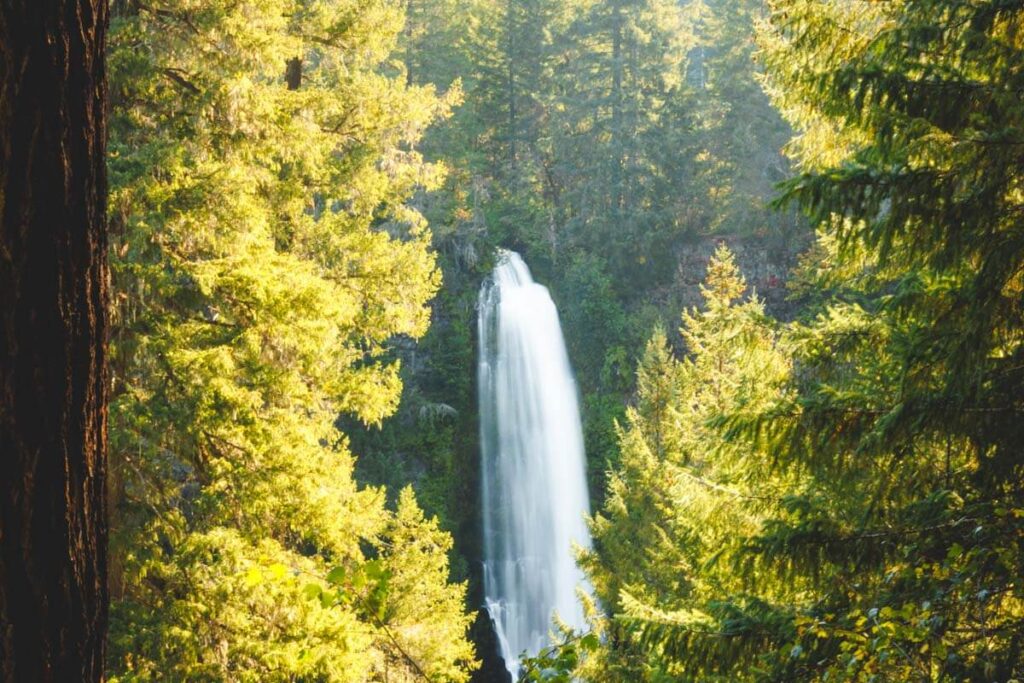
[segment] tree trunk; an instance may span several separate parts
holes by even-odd
[[[407,0],[405,8],[405,27],[404,25],[405,48],[406,86],[411,88],[414,83],[414,52],[417,48],[413,41],[414,13],[415,9],[413,0]]]
[[[303,60],[297,57],[287,61],[285,78],[288,90],[297,90],[301,85],[302,78]]]
[[[515,41],[517,28],[515,18],[515,8],[517,0],[508,0],[506,17],[507,29],[506,55],[507,63],[507,86],[509,137],[509,160],[510,170],[514,173],[516,167],[518,126],[516,104],[516,86],[515,69],[516,51],[517,47]]]
[[[107,0],[0,0],[0,681],[102,681],[107,611],[106,565],[107,525],[105,504],[107,280],[105,208],[105,105],[104,44],[107,20]]]
[[[612,114],[612,126],[611,137],[613,149],[612,160],[611,196],[613,216],[617,224],[621,214],[623,193],[622,188],[623,152],[625,144],[623,118],[623,58],[622,53],[623,31],[623,19],[621,2],[615,0],[612,5],[612,90],[611,94]]]

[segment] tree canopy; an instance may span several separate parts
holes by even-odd
[[[782,326],[757,321],[757,303],[722,304],[743,289],[722,253],[708,267],[706,312],[684,315],[685,358],[676,362],[657,333],[639,367],[639,401],[620,437],[623,464],[611,476],[611,495],[592,523],[598,544],[585,560],[610,613],[594,624],[609,635],[589,666],[632,680],[881,681],[1004,681],[1021,676],[1021,440],[1022,380],[1020,159],[1021,4],[1015,3],[899,2],[895,3],[782,1],[774,2],[759,34],[769,93],[798,132],[790,146],[799,173],[784,185],[780,201],[802,207],[818,227],[818,242],[802,261],[790,289],[803,306],[798,320]],[[729,320],[750,319],[751,332],[733,326],[727,339],[708,337],[709,323],[725,311]],[[628,545],[630,538],[648,538],[643,554]],[[734,361],[769,352],[750,366]],[[706,368],[692,395],[694,371]]]
[[[110,666],[116,680],[147,680],[157,675],[190,680],[364,680],[368,678],[465,680],[475,660],[465,636],[464,585],[447,583],[448,537],[421,514],[411,490],[403,493],[396,510],[386,508],[383,490],[355,483],[347,440],[334,425],[343,412],[375,425],[396,409],[401,389],[398,364],[384,355],[394,336],[420,337],[428,327],[428,303],[440,283],[424,218],[408,201],[415,190],[438,185],[445,168],[425,162],[413,147],[428,124],[447,115],[458,93],[441,96],[384,70],[402,25],[402,13],[388,1],[199,3],[126,7],[113,18],[110,53],[113,107],[111,161],[116,334],[113,341],[114,394],[111,410],[114,569]]]
[[[17,35],[14,0],[0,7],[0,214],[5,343],[3,441],[11,452],[0,531],[0,649],[9,659],[36,604],[89,616],[89,653],[101,652],[110,587],[106,674],[111,681],[506,681],[484,595],[477,401],[477,294],[505,248],[518,251],[556,302],[580,395],[593,545],[577,549],[587,630],[552,620],[552,643],[523,662],[523,681],[862,682],[1024,681],[1024,102],[1024,2],[1009,0],[113,0],[105,49],[101,11],[79,44],[63,23]],[[32,545],[45,526],[60,543]],[[61,562],[38,560],[55,547]]]

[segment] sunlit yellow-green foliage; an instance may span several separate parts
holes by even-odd
[[[415,84],[463,84],[465,101],[446,122],[430,129],[421,148],[430,159],[443,159],[452,169],[444,188],[424,201],[446,280],[426,347],[436,348],[423,372],[406,369],[417,396],[458,409],[456,448],[465,462],[474,459],[472,367],[451,365],[452,358],[465,363],[474,353],[465,318],[497,245],[518,250],[555,296],[580,389],[591,496],[599,501],[608,464],[616,462],[618,449],[613,422],[624,417],[623,397],[633,391],[633,366],[655,321],[675,318],[681,309],[679,284],[691,278],[677,258],[710,234],[770,236],[776,254],[799,242],[780,237],[801,232],[806,224],[767,208],[775,184],[786,176],[787,166],[780,152],[789,130],[758,85],[752,25],[763,4],[758,0],[408,0],[409,23],[400,36],[400,54]],[[438,446],[433,430],[400,428],[398,418],[386,427],[377,458],[360,458],[360,469],[379,462],[377,481],[395,481],[410,452],[428,454]],[[445,485],[460,478],[431,473],[445,458],[423,455],[408,470]],[[479,518],[477,511],[461,504],[454,513],[470,522]],[[401,421],[415,421],[414,397]],[[438,509],[421,486],[423,504]]]
[[[757,37],[760,44],[760,55],[769,66],[771,77],[762,79],[773,103],[793,126],[795,133],[786,148],[801,170],[821,170],[840,163],[869,140],[862,129],[844,124],[842,120],[830,114],[812,100],[791,96],[787,89],[795,81],[824,76],[830,66],[855,57],[868,46],[876,32],[884,23],[887,10],[881,3],[844,1],[831,3],[812,2],[790,3],[785,10],[791,13],[785,21],[793,32],[778,32],[766,16],[759,23]],[[793,49],[797,39],[805,49]]]
[[[758,438],[770,441],[782,460],[813,475],[816,496],[790,501],[791,519],[770,525],[753,546],[765,566],[810,581],[813,588],[794,612],[795,638],[780,648],[773,669],[795,680],[860,680],[1001,681],[1024,676],[1019,646],[1024,628],[1024,599],[1020,587],[1024,508],[1020,487],[1023,326],[1018,282],[1024,259],[1020,186],[1024,108],[1019,97],[1024,49],[1024,8],[1018,3],[915,0],[888,3],[775,1],[761,35],[774,99],[801,133],[792,151],[804,172],[785,189],[821,226],[815,268],[805,261],[801,276],[816,315],[793,328],[796,397],[771,411]]]
[[[759,411],[780,396],[789,368],[777,334],[757,298],[743,296],[746,287],[729,250],[721,244],[708,266],[703,292],[705,301],[703,309],[684,312],[681,331],[687,354],[678,360],[669,347],[665,332],[656,331],[638,365],[638,403],[627,411],[627,425],[620,430],[621,466],[610,475],[608,500],[592,522],[595,550],[582,559],[608,616],[593,625],[608,636],[603,647],[588,658],[583,672],[588,680],[688,680],[700,673],[715,681],[715,669],[686,669],[645,646],[644,629],[637,624],[668,623],[692,632],[696,637],[716,631],[718,615],[706,601],[715,594],[742,595],[743,582],[728,562],[744,536],[755,532],[785,486],[796,483],[771,471],[769,455],[763,450],[724,443],[712,420],[731,411]],[[740,599],[735,608],[737,618],[745,606]],[[729,658],[725,648],[715,656]]]
[[[397,512],[385,509],[383,490],[359,488],[352,479],[353,457],[334,423],[343,412],[374,425],[395,410],[401,390],[397,364],[388,360],[388,341],[396,335],[421,336],[430,322],[427,304],[439,285],[427,225],[408,200],[420,188],[437,187],[445,169],[425,162],[414,147],[428,125],[446,116],[459,93],[439,97],[432,88],[410,87],[389,57],[404,22],[400,4],[386,0],[192,0],[176,2],[117,3],[111,30],[111,230],[116,294],[111,425],[113,599],[110,668],[114,680],[415,680],[423,670],[434,680],[466,680],[474,652],[465,639],[464,586],[447,584],[448,537],[421,514],[411,493],[403,494]],[[334,566],[354,572],[370,560],[384,564],[372,609],[361,586],[348,587],[343,599],[313,599],[310,594]]]
[[[1024,144],[1024,5],[1016,2],[774,0],[760,37],[771,93],[798,131],[791,149],[802,172],[783,187],[784,199],[799,204],[817,224],[820,238],[798,267],[792,292],[804,303],[800,317],[764,337],[695,335],[724,308],[709,301],[706,318],[687,317],[682,335],[702,374],[701,392],[681,405],[707,407],[694,423],[677,417],[686,411],[655,410],[656,424],[681,424],[678,433],[646,426],[636,440],[636,418],[624,434],[623,463],[606,510],[595,518],[595,552],[586,558],[598,592],[605,591],[610,615],[594,625],[610,634],[583,671],[597,681],[614,666],[630,680],[875,682],[888,681],[1012,681],[1024,677],[1024,594],[1019,580],[1024,571],[1024,420],[1024,311],[1020,285],[1024,264],[1021,149]],[[672,368],[658,340],[641,366],[640,415],[647,397],[686,396],[686,374],[673,384],[652,383],[650,367]],[[668,496],[673,471],[654,455],[665,434],[674,434],[671,447],[698,465],[690,493]],[[783,354],[786,363],[757,362],[764,376],[744,375],[728,359],[757,347]],[[629,564],[625,534],[655,541],[641,563]],[[710,267],[709,291],[734,292],[721,264]],[[676,586],[664,582],[673,576],[687,577]],[[736,506],[705,504],[731,498]],[[660,559],[680,570],[664,572]]]

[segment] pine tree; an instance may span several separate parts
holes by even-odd
[[[448,540],[405,493],[396,512],[386,509],[383,490],[358,487],[352,477],[354,457],[335,425],[341,413],[375,425],[396,409],[401,389],[398,364],[389,361],[389,341],[397,335],[420,337],[428,325],[427,303],[440,284],[425,220],[407,200],[420,188],[437,187],[445,169],[425,162],[415,147],[427,125],[447,115],[452,100],[439,98],[431,87],[410,85],[387,64],[403,22],[400,7],[382,0],[324,3],[284,0],[227,4],[204,1],[124,6],[112,25],[112,222],[116,302],[112,420],[113,538],[111,670],[116,680],[144,680],[158,675],[183,680],[416,680],[465,680],[473,666],[472,647],[465,641],[464,586],[446,584]]]
[[[555,59],[553,113],[549,126],[557,182],[567,204],[567,231],[573,243],[603,255],[610,262],[616,275],[651,276],[667,242],[682,230],[679,220],[685,215],[673,203],[664,201],[681,179],[673,160],[664,151],[681,147],[678,136],[687,130],[678,105],[684,91],[685,57],[693,39],[684,10],[677,3],[654,0],[611,0],[583,4],[559,42],[564,45]]]
[[[1021,300],[1016,292],[1024,251],[1015,236],[1022,226],[1015,191],[1020,179],[1019,147],[1023,109],[1014,93],[1020,86],[1022,6],[1018,3],[905,2],[891,5],[780,3],[774,7],[774,30],[766,39],[768,66],[796,123],[817,134],[796,148],[806,171],[789,185],[788,195],[809,211],[830,237],[836,268],[852,275],[817,320],[797,330],[804,373],[794,383],[800,392],[788,418],[777,418],[768,433],[789,460],[813,470],[827,492],[841,487],[846,510],[812,506],[758,541],[766,561],[799,566],[814,557],[821,566],[813,573],[833,580],[820,586],[815,603],[796,619],[801,635],[785,668],[803,678],[854,679],[866,672],[896,680],[1005,680],[1022,673],[1019,575],[1021,490],[1020,413],[1022,402]],[[842,584],[861,586],[853,592],[836,590]],[[819,530],[815,538],[805,535],[810,524]]]
[[[772,94],[800,133],[791,148],[803,172],[786,187],[786,198],[802,206],[820,226],[819,265],[802,269],[811,310],[782,336],[793,363],[783,391],[767,402],[723,408],[711,422],[723,430],[723,446],[764,452],[785,485],[754,527],[732,526],[736,540],[723,556],[743,580],[745,598],[722,585],[704,595],[702,612],[715,617],[702,633],[685,614],[639,605],[633,611],[647,648],[690,676],[783,681],[1005,681],[1022,675],[1021,567],[1024,499],[1021,491],[1022,317],[1019,276],[1024,260],[1019,209],[1022,53],[1021,3],[959,3],[940,1],[881,3],[776,1],[762,35]]]
[[[691,136],[695,163],[685,188],[688,200],[702,214],[694,219],[702,230],[733,234],[785,234],[804,225],[789,214],[772,211],[768,205],[775,193],[775,184],[785,179],[790,170],[781,149],[790,137],[790,130],[765,93],[761,83],[762,69],[755,56],[755,28],[763,12],[763,2],[747,0],[742,2],[710,0],[697,0],[689,6],[697,42],[689,54],[688,79],[692,92],[690,121],[695,131]]]
[[[681,332],[688,352],[680,362],[673,357],[663,332],[655,332],[639,365],[637,406],[628,412],[628,425],[621,432],[621,466],[611,476],[608,500],[592,522],[595,551],[582,559],[607,615],[595,621],[595,628],[610,635],[583,666],[587,680],[743,680],[717,676],[741,651],[719,638],[718,629],[742,630],[764,606],[745,594],[743,583],[728,561],[745,534],[753,534],[785,488],[786,480],[770,471],[766,452],[724,443],[716,419],[729,412],[764,408],[780,395],[788,369],[775,333],[756,299],[742,300],[746,285],[724,243],[710,260],[704,287],[705,308],[684,313]],[[689,655],[684,666],[672,653],[681,643]]]

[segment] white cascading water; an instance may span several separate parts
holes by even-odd
[[[517,253],[502,251],[493,274],[481,289],[479,300],[479,397],[482,461],[482,498],[484,546],[484,583],[487,608],[496,630],[506,667],[516,681],[522,652],[534,657],[548,642],[553,613],[578,630],[586,626],[576,590],[586,582],[574,559],[572,545],[591,547],[584,516],[589,510],[582,437],[576,389],[555,306],[546,288],[534,282],[529,270]]]

